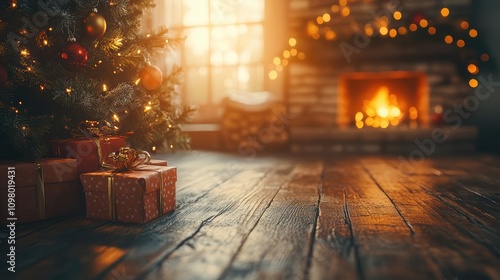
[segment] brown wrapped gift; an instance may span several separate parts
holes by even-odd
[[[51,141],[51,143],[54,149],[55,156],[69,158],[74,158],[77,160],[78,170],[78,174],[81,174],[100,170],[102,161],[106,158],[108,154],[117,151],[122,147],[126,146],[124,137],[114,136],[106,137],[104,136],[99,138],[92,138],[72,139]]]
[[[176,167],[170,167],[147,165],[141,165],[137,169],[119,173],[114,173],[110,171],[104,171],[82,174],[80,177],[84,187],[87,212],[87,218],[106,220],[114,220],[131,223],[146,223],[175,209],[176,200],[175,193],[175,184],[177,180],[177,172]]]
[[[15,172],[14,183],[15,181],[15,205],[14,216],[10,215],[6,205],[0,210],[2,223],[6,222],[8,218],[17,217],[16,223],[19,224],[56,217],[76,215],[82,212],[82,199],[83,193],[81,184],[78,179],[76,159],[43,159],[36,162],[4,161],[0,161],[0,169],[3,174],[8,174],[9,167],[14,168]],[[7,203],[9,190],[7,185],[2,184],[0,187],[0,199]]]

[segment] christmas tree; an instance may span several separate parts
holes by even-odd
[[[180,125],[188,121],[193,109],[181,103],[177,90],[181,72],[177,67],[163,75],[159,68],[149,63],[149,58],[180,46],[182,39],[169,34],[168,30],[163,28],[152,34],[143,34],[141,24],[144,13],[154,6],[154,1],[148,0],[13,0],[9,3],[2,5],[0,15],[0,37],[5,39],[0,42],[0,157],[38,158],[47,155],[47,144],[49,140],[67,138],[77,135],[84,137],[90,125],[98,130],[93,136],[110,133],[127,134],[129,144],[135,148],[147,150],[186,148],[189,140],[181,133]]]

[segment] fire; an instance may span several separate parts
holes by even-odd
[[[364,101],[363,112],[356,113],[355,120],[356,127],[360,129],[366,126],[367,127],[382,128],[384,129],[390,126],[395,126],[399,125],[403,117],[402,113],[395,95],[390,95],[388,87],[381,87],[377,92],[373,99]]]

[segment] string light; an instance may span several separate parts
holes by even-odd
[[[119,116],[117,114],[113,114],[113,119],[115,122],[119,122],[120,120]]]
[[[428,27],[429,23],[428,20],[424,19],[421,19],[419,23],[422,28],[424,28]]]
[[[154,146],[150,149],[154,152],[157,150],[156,146]]]
[[[68,88],[66,88],[66,93],[67,95],[71,95],[72,91],[72,88],[70,87]]]
[[[25,57],[29,56],[30,54],[28,50],[26,49],[24,49],[20,51],[20,54]]]
[[[451,35],[447,35],[445,38],[445,42],[448,44],[454,43],[453,42],[454,40],[452,36]]]
[[[435,35],[437,31],[438,30],[434,27],[429,27],[428,32],[430,35]]]
[[[388,32],[389,32],[387,27],[383,26],[379,29],[380,34],[384,36],[388,34]]]
[[[469,84],[470,87],[473,88],[477,88],[479,84],[479,83],[476,79],[472,78],[474,79],[470,79]]]
[[[485,53],[481,55],[481,59],[484,63],[485,62],[489,61],[490,57],[487,53]]]
[[[442,8],[441,10],[441,13],[442,17],[448,17],[450,15],[450,11],[449,9],[445,7],[446,8]]]
[[[103,92],[107,92],[108,88],[106,84],[103,84],[102,88]]]
[[[469,23],[466,21],[462,21],[460,26],[462,26],[460,27],[464,30],[467,30],[469,27]]]
[[[350,15],[350,9],[348,7],[344,7],[342,10],[342,16],[346,17]]]
[[[398,33],[401,35],[405,35],[407,34],[407,30],[406,27],[402,26],[400,28],[399,26]]]
[[[332,5],[331,7],[331,11],[335,13],[339,12],[339,6],[337,5]]]
[[[478,35],[478,31],[475,29],[471,29],[469,32],[469,36],[472,38],[476,38]]]
[[[402,13],[399,11],[395,11],[393,15],[394,19],[398,21],[402,19]]]
[[[275,70],[271,70],[269,73],[269,78],[272,80],[276,80],[278,76],[278,72]]]
[[[457,45],[460,49],[461,48],[465,47],[466,44],[464,40],[461,39],[457,41]]]
[[[473,74],[477,74],[479,72],[479,68],[474,64],[469,64],[467,70],[468,68],[469,73]]]
[[[417,31],[418,27],[415,23],[411,23],[413,24],[410,24],[409,29],[413,32]]]
[[[395,38],[396,37],[398,33],[396,29],[391,29],[389,32],[389,34],[391,38]]]
[[[331,18],[330,14],[326,13],[325,13],[322,18],[323,18],[324,23],[325,22],[329,22],[331,19]]]
[[[297,40],[296,39],[292,37],[292,38],[289,39],[289,44],[291,47],[295,47],[297,43]]]

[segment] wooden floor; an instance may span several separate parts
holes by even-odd
[[[17,230],[17,279],[318,279],[500,279],[500,157],[486,156],[438,158],[414,165],[401,164],[397,157],[351,157],[323,156],[309,157],[267,156],[254,159],[214,153],[191,152],[157,158],[167,158],[170,165],[178,165],[177,210],[173,213],[142,226],[88,220],[83,217],[60,219],[19,226]],[[7,279],[5,256],[5,235],[3,231],[0,279]]]

